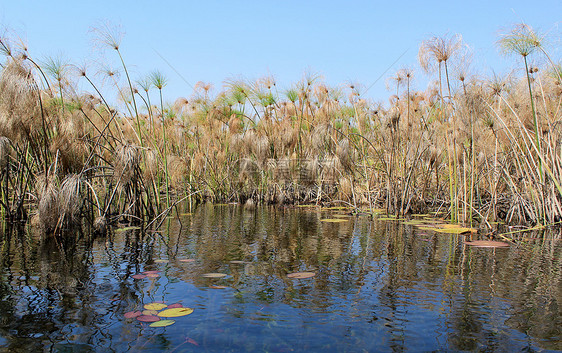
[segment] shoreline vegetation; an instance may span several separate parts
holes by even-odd
[[[167,80],[158,70],[142,78],[131,77],[120,47],[121,34],[108,27],[95,30],[98,40],[120,61],[120,70],[104,70],[103,79],[119,95],[119,108],[110,104],[102,94],[99,74],[54,57],[41,61],[30,56],[25,45],[13,37],[0,36],[0,190],[0,216],[7,221],[29,220],[48,234],[85,221],[99,231],[121,220],[152,222],[180,201],[253,204],[325,204],[367,209],[382,208],[395,215],[441,211],[450,222],[487,227],[496,221],[527,226],[549,226],[562,221],[562,127],[560,123],[562,96],[562,66],[551,59],[544,37],[525,24],[519,24],[499,36],[498,47],[513,59],[520,71],[511,75],[484,77],[471,74],[469,49],[458,35],[429,38],[420,44],[418,59],[422,70],[435,81],[425,90],[414,90],[414,77],[425,73],[402,68],[386,81],[392,93],[388,106],[364,99],[361,86],[329,87],[317,75],[309,74],[288,89],[279,89],[271,76],[252,81],[227,80],[222,91],[214,94],[211,85],[200,82],[195,85],[193,95],[165,105],[163,98]],[[77,85],[88,87],[88,92],[77,92]]]

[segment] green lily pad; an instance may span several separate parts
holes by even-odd
[[[336,223],[347,222],[347,220],[345,219],[337,218],[334,218],[330,219],[323,219],[319,220],[322,222],[332,223]]]
[[[167,320],[162,320],[154,322],[149,325],[151,327],[164,327],[169,326],[175,323],[175,321],[173,320],[165,319]]]

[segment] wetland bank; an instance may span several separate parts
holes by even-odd
[[[93,30],[99,44],[119,61],[119,69],[101,69],[71,64],[60,57],[36,59],[16,36],[0,36],[0,211],[2,219],[2,320],[0,347],[11,351],[26,347],[48,347],[50,351],[143,350],[151,351],[216,350],[292,351],[309,350],[393,350],[419,346],[423,350],[560,350],[560,309],[561,129],[562,69],[551,57],[544,35],[521,23],[499,34],[498,45],[521,70],[509,76],[476,76],[470,71],[469,52],[460,35],[431,36],[419,45],[420,72],[404,67],[387,79],[392,94],[387,104],[366,100],[361,84],[329,87],[319,75],[308,73],[289,88],[279,88],[272,76],[255,80],[227,79],[220,93],[204,82],[197,83],[190,97],[164,102],[167,79],[158,70],[139,78],[131,74],[119,34],[107,26]],[[425,90],[415,89],[415,76],[426,74],[436,80]]]

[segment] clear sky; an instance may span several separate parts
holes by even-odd
[[[27,42],[31,55],[37,58],[61,55],[74,64],[100,60],[101,51],[93,46],[91,28],[107,21],[120,26],[125,33],[121,46],[122,53],[135,78],[143,77],[157,68],[170,80],[165,92],[168,101],[191,94],[191,88],[158,54],[164,57],[192,86],[198,81],[213,83],[216,92],[220,90],[225,79],[242,77],[251,80],[270,74],[275,77],[280,88],[287,88],[301,78],[305,70],[321,74],[328,84],[337,85],[352,81],[369,86],[405,52],[401,59],[365,94],[371,98],[385,101],[389,94],[385,87],[385,79],[406,65],[415,69],[417,88],[424,89],[428,78],[418,69],[417,54],[420,42],[430,36],[459,33],[474,52],[474,66],[480,74],[504,73],[517,66],[517,58],[506,58],[499,55],[495,44],[500,30],[522,21],[552,35],[551,54],[557,60],[561,59],[559,26],[562,19],[562,0],[528,1],[469,1],[418,1],[308,1],[304,0],[266,1],[187,1],[144,0],[50,1],[0,0],[0,25],[14,31]],[[114,52],[107,51],[103,60],[118,68]]]

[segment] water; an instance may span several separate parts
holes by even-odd
[[[132,229],[96,239],[77,233],[78,242],[42,239],[16,232],[5,232],[2,247],[0,290],[0,351],[11,352],[162,352],[299,352],[496,351],[501,352],[562,350],[562,242],[534,240],[523,246],[506,249],[471,248],[463,244],[464,237],[444,234],[434,235],[396,221],[373,221],[368,217],[347,217],[343,223],[327,223],[319,221],[342,211],[299,208],[261,208],[251,209],[230,205],[204,205],[195,209],[192,214],[166,220],[158,233],[143,234]],[[125,319],[124,314],[156,301],[178,304],[195,309],[191,315],[175,318],[176,324],[165,328],[153,328],[134,319]],[[158,278],[136,280],[130,276],[149,270],[161,271]],[[289,279],[287,273],[312,270],[317,276],[307,279]],[[227,277],[215,279],[202,277],[206,273],[225,273]]]

